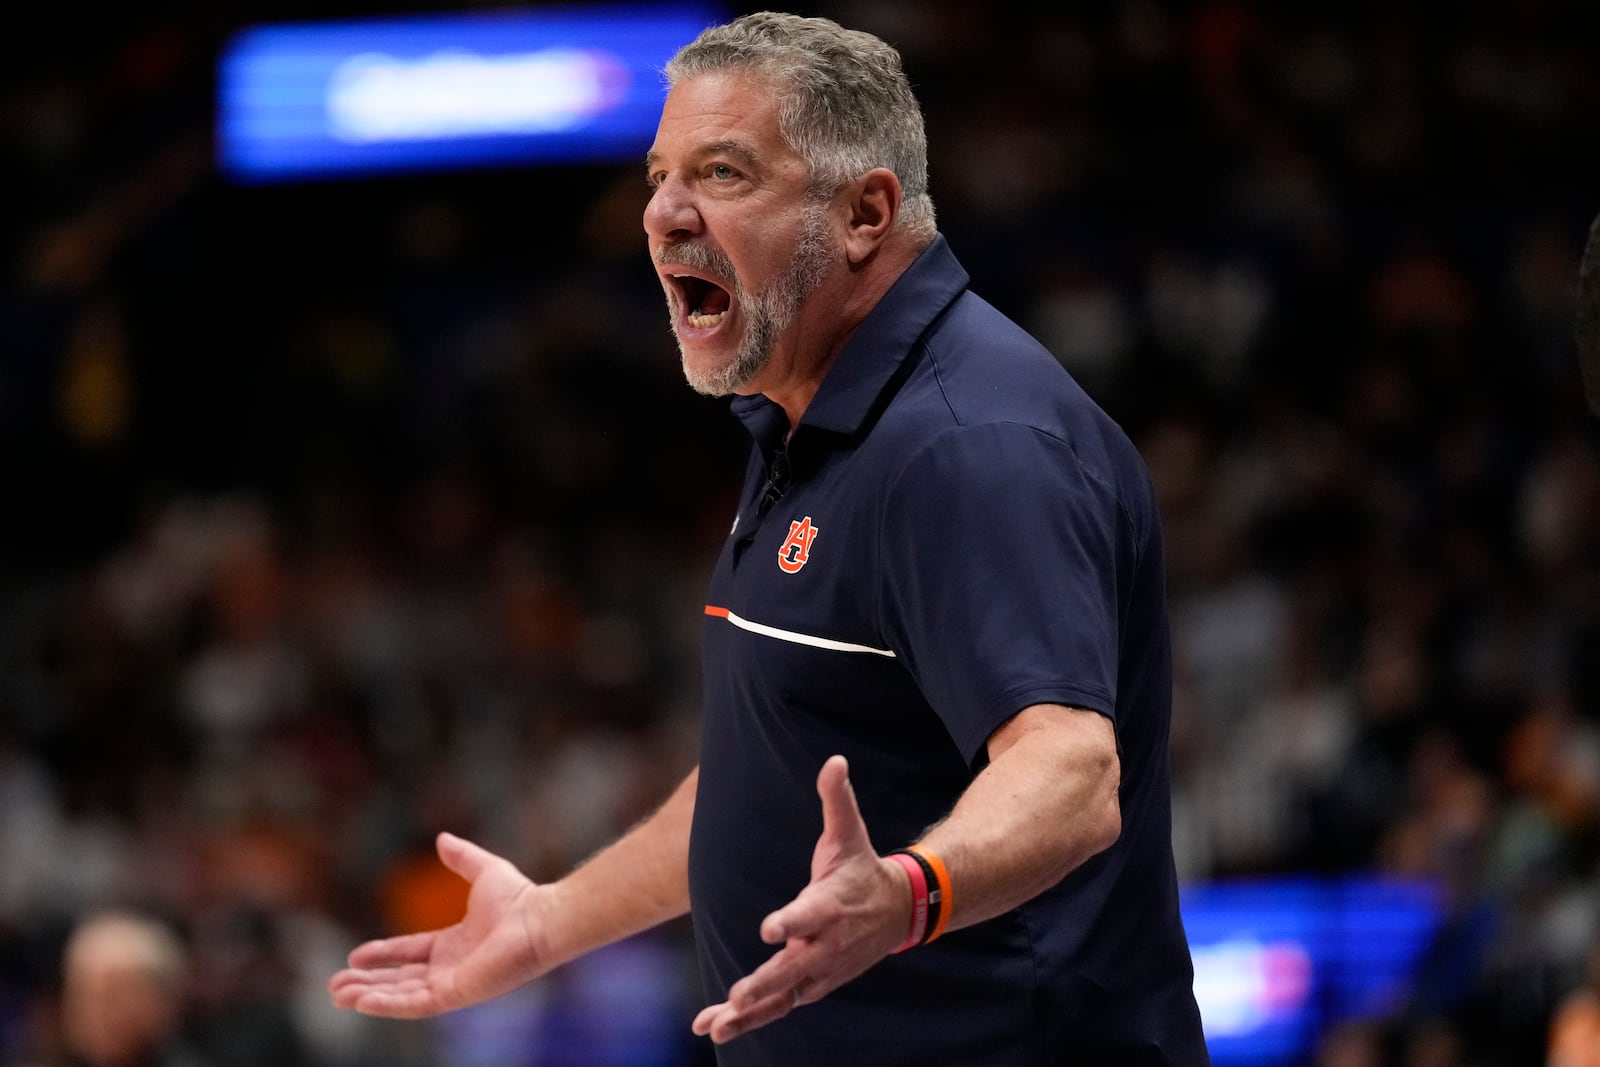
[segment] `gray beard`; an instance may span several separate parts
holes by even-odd
[[[835,252],[828,239],[825,208],[820,203],[806,207],[789,267],[758,292],[747,292],[724,254],[699,245],[676,246],[670,250],[673,261],[713,273],[732,282],[734,296],[747,323],[734,359],[725,365],[705,371],[692,370],[680,337],[679,346],[685,379],[695,391],[707,396],[726,396],[745,390],[769,364],[777,340],[794,322],[801,302],[819,287]],[[676,338],[677,319],[669,297],[669,318]]]

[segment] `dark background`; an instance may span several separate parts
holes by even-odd
[[[693,762],[699,588],[728,519],[745,440],[723,407],[684,388],[638,221],[647,194],[637,165],[499,170],[243,188],[211,166],[213,64],[227,33],[256,21],[470,9],[473,4],[14,6],[0,34],[0,151],[5,159],[0,345],[0,1065],[54,1063],[56,955],[68,924],[96,905],[131,904],[168,918],[196,951],[195,1033],[226,1064],[514,1062],[487,1037],[539,1018],[539,1062],[653,1063],[582,1028],[633,975],[680,1034],[696,996],[675,926],[612,969],[551,981],[483,1024],[389,1027],[328,1014],[319,986],[355,940],[447,916],[459,899],[426,861],[437,828],[473,835],[540,877],[556,876],[647,810]],[[1600,200],[1600,10],[1587,0],[1416,4],[1113,0],[1058,8],[940,1],[804,5],[895,42],[926,109],[940,223],[983,295],[1033,330],[1131,432],[1162,491],[1180,672],[1173,750],[1178,854],[1183,878],[1370,870],[1435,878],[1448,887],[1452,924],[1393,1015],[1329,1029],[1319,1063],[1535,1064],[1600,932],[1600,438],[1583,410],[1569,332],[1578,251]],[[681,1038],[651,1054],[672,1063],[705,1054]]]

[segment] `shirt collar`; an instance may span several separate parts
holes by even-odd
[[[943,235],[939,235],[898,278],[849,339],[802,416],[801,424],[852,436],[859,431],[890,382],[931,323],[966,289],[970,278],[953,255]],[[734,397],[732,411],[765,448],[773,436],[788,428],[780,407],[763,396]]]

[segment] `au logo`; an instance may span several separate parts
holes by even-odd
[[[812,518],[808,515],[802,519],[792,521],[788,535],[778,550],[778,566],[786,573],[797,573],[808,561],[811,546],[819,530],[813,523]]]

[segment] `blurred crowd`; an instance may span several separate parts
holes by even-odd
[[[697,987],[679,926],[627,942],[498,1003],[430,1024],[380,1023],[331,1010],[323,983],[358,939],[450,922],[465,886],[431,859],[432,835],[446,827],[508,855],[534,878],[555,877],[647,812],[695,761],[700,590],[730,514],[746,441],[724,407],[683,387],[638,220],[647,192],[637,165],[533,168],[258,187],[230,186],[210,166],[211,63],[234,25],[314,14],[288,5],[8,13],[0,124],[11,206],[0,226],[0,981],[0,1066],[690,1065],[708,1056],[686,1033]],[[1286,872],[1378,872],[1436,880],[1447,899],[1445,925],[1392,1012],[1329,1029],[1312,1055],[1319,1066],[1600,1064],[1600,422],[1584,414],[1570,334],[1578,253],[1600,201],[1600,12],[1590,0],[1268,4],[1265,0],[1103,0],[1054,6],[877,0],[801,7],[879,33],[900,46],[927,113],[940,224],[983,295],[1034,331],[1136,439],[1164,502],[1178,671],[1173,747],[1177,857],[1185,881]],[[80,993],[105,970],[133,989],[120,1046]]]

